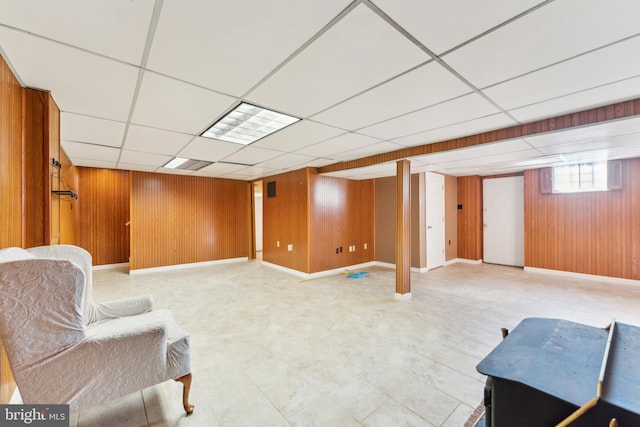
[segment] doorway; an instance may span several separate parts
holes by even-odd
[[[444,175],[427,172],[426,175],[426,242],[427,270],[443,266],[445,262],[445,239],[444,206]]]
[[[522,267],[524,263],[524,176],[516,176],[512,177],[483,179],[483,232],[484,236],[483,243],[483,261],[488,263]]]

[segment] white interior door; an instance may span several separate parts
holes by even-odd
[[[516,176],[483,180],[483,212],[484,234],[484,262],[498,264],[514,266],[524,266],[524,177]]]
[[[427,234],[426,241],[427,269],[429,270],[444,265],[445,259],[445,237],[444,214],[444,176],[439,174],[431,173],[426,173],[426,216]]]

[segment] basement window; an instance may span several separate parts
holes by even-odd
[[[565,193],[595,191],[604,191],[608,190],[608,175],[606,162],[599,162],[597,163],[585,163],[563,166],[555,166],[553,172],[553,193]]]

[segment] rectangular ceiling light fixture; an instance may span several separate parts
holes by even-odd
[[[252,143],[292,124],[301,119],[297,118],[242,102],[231,111],[220,119],[200,136],[245,145]]]
[[[206,161],[189,159],[176,157],[164,165],[163,168],[176,169],[193,170],[195,171],[212,164],[214,162]]]

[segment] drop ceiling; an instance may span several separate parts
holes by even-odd
[[[466,0],[342,0],[304,1],[116,0],[100,1],[0,0],[0,51],[23,86],[49,90],[61,111],[61,146],[74,165],[252,180],[309,166],[317,167],[503,128],[640,97],[640,3],[636,0],[489,0],[481,2]],[[640,157],[640,116],[626,119],[410,158],[413,171],[433,171],[453,175],[490,175],[571,162]],[[202,132],[242,101],[301,118],[299,122],[247,146],[199,137]],[[340,171],[329,174],[358,180],[396,174],[394,162]],[[197,171],[167,170],[161,166],[175,156],[215,163]]]

